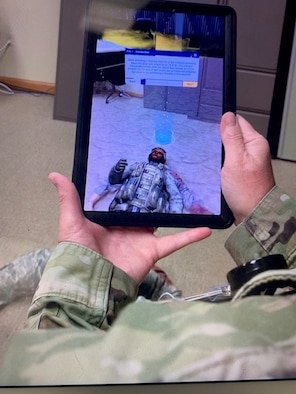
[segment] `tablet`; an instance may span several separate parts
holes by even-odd
[[[220,122],[223,112],[236,110],[236,44],[236,17],[232,8],[225,6],[196,4],[181,2],[150,2],[136,9],[130,0],[126,6],[113,6],[114,26],[110,23],[102,31],[87,29],[86,33],[79,102],[73,172],[73,181],[79,193],[85,216],[91,220],[104,226],[188,227],[207,226],[213,228],[228,228],[233,222],[233,216],[222,195],[220,178],[223,161],[223,148],[220,136]],[[114,3],[101,2],[100,10],[103,16]]]

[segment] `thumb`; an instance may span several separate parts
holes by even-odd
[[[59,199],[60,217],[60,236],[64,236],[65,232],[73,230],[73,227],[82,224],[84,217],[82,212],[80,199],[76,189],[73,183],[69,179],[62,175],[54,172],[50,173],[48,177],[52,184],[56,187],[58,194]]]
[[[222,117],[220,126],[221,130],[221,136],[224,147],[226,159],[232,159],[240,157],[240,153],[242,155],[245,149],[245,144],[243,135],[235,114],[231,112],[226,112]]]

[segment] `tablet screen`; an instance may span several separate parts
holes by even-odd
[[[227,110],[234,110],[233,71],[230,66],[234,65],[233,52],[233,14],[228,7],[214,7],[180,3],[152,3],[141,9],[126,8],[117,10],[116,19],[124,21],[125,29],[108,27],[98,34],[92,34],[88,38],[88,60],[84,66],[92,70],[84,70],[80,104],[80,121],[77,129],[79,145],[76,150],[84,162],[84,166],[80,167],[80,180],[78,184],[84,210],[93,220],[107,224],[191,226],[207,223],[215,228],[215,223],[229,221],[221,190],[220,176],[223,159],[223,152],[220,134],[220,122],[222,114]]]

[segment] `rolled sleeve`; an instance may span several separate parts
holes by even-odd
[[[271,254],[283,254],[290,268],[296,267],[296,201],[279,187],[275,186],[265,197],[245,221],[239,225],[235,231],[230,235],[225,244],[226,248],[238,265]]]
[[[81,245],[67,242],[63,242],[58,245],[52,254],[48,262],[38,287],[34,295],[28,314],[27,328],[75,327],[83,327],[87,329],[107,329],[124,306],[135,299],[137,292],[137,285],[130,277],[99,254]]]

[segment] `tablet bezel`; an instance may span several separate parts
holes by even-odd
[[[84,204],[87,169],[91,114],[93,87],[95,80],[95,68],[96,46],[99,33],[86,28],[80,87],[75,146],[72,179],[78,191],[82,205]],[[221,215],[198,214],[150,213],[138,213],[91,211],[83,211],[86,217],[92,221],[104,226],[135,226],[158,227],[195,227],[206,226],[215,229],[224,229],[232,225],[234,219],[221,191]],[[177,12],[203,15],[222,16],[225,20],[225,48],[223,94],[223,113],[229,111],[236,112],[236,16],[234,11],[230,6],[210,5],[166,1],[162,2],[152,1],[146,6],[140,9]],[[224,156],[224,149],[221,145],[222,153],[222,167]]]

